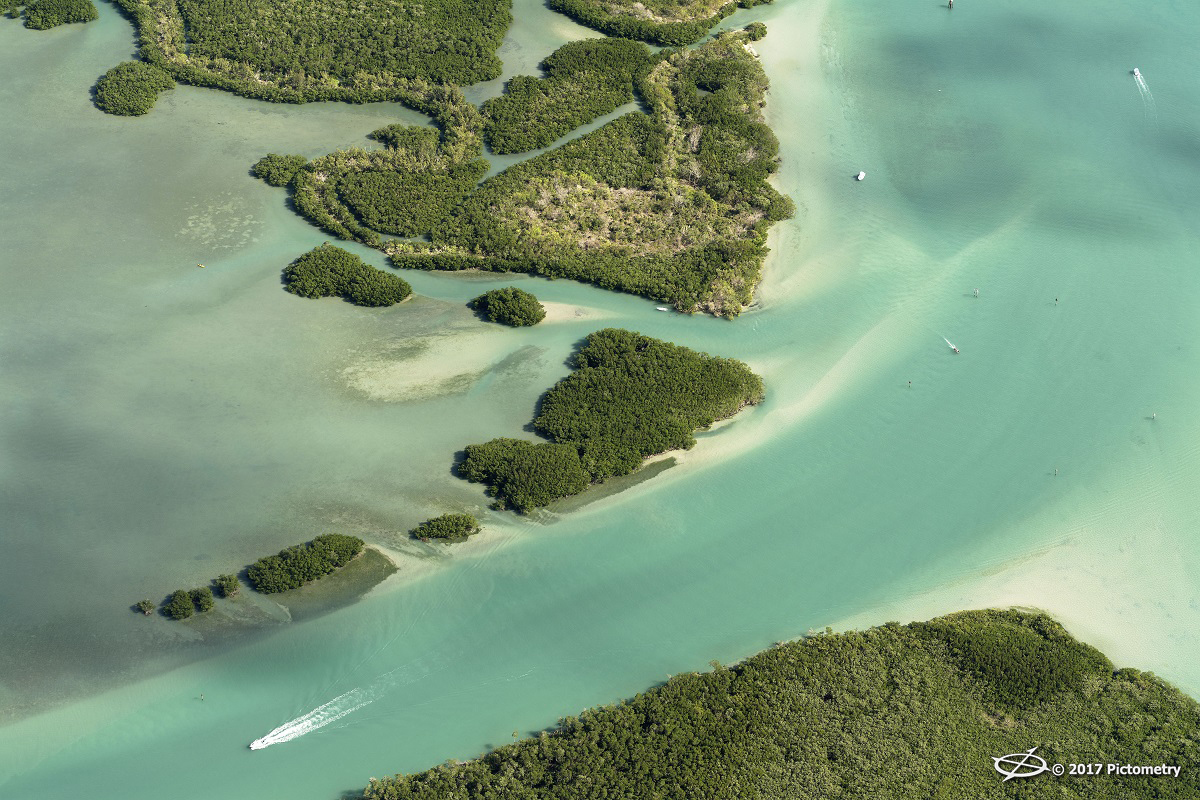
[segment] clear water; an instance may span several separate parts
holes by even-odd
[[[18,798],[208,796],[333,798],[375,776],[467,757],[588,706],[631,695],[672,673],[735,659],[816,626],[864,624],[1000,601],[1047,607],[1121,663],[1155,671],[1200,695],[1199,504],[1192,489],[1200,472],[1197,237],[1200,97],[1193,56],[1200,6],[1124,2],[911,5],[786,0],[732,18],[767,21],[771,34],[757,45],[773,81],[770,117],[784,145],[779,185],[802,205],[797,220],[778,228],[759,307],[735,322],[654,313],[652,303],[560,281],[517,280],[560,308],[557,320],[531,331],[493,330],[461,306],[484,288],[512,283],[489,276],[408,275],[421,297],[380,312],[294,298],[279,290],[280,266],[324,239],[245,171],[265,151],[323,154],[390,122],[422,119],[398,106],[274,106],[181,86],[141,120],[107,118],[89,106],[87,87],[133,49],[129,25],[106,6],[98,23],[37,33],[0,21],[0,137],[7,158],[0,174],[0,505],[0,709],[0,796]],[[768,380],[768,401],[712,434],[654,479],[572,511],[529,521],[487,511],[483,493],[449,474],[450,457],[464,444],[519,432],[579,337],[611,323],[748,361]],[[489,532],[445,557],[402,561],[400,572],[357,604],[318,618],[238,635],[215,624],[186,626],[124,612],[130,602],[193,584],[323,530],[346,530],[393,548],[416,521],[460,508],[482,512]],[[506,75],[519,74],[583,30],[532,1],[521,3],[505,50]],[[247,743],[324,706],[310,732],[255,753]],[[1137,65],[1154,97],[1151,106],[1129,72]]]

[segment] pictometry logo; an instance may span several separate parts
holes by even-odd
[[[993,757],[994,767],[997,772],[1005,776],[1002,782],[1006,782],[1014,778],[1026,778],[1039,775],[1049,770],[1049,766],[1046,760],[1035,754],[1036,746],[1023,753],[1008,754],[1000,757]]]

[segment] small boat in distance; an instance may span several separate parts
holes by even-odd
[[[861,171],[855,176],[855,180],[860,181],[864,180],[866,176],[865,171]]]
[[[1141,74],[1139,68],[1135,67],[1132,71],[1132,75],[1136,78],[1140,78]]]
[[[947,339],[943,337],[944,340],[947,344],[952,350],[955,354],[959,354],[960,352],[959,348],[952,343]]]
[[[195,265],[199,268],[205,268],[203,264],[196,263],[198,264]]]
[[[669,312],[671,308],[662,306],[658,306],[655,310],[662,312]]]

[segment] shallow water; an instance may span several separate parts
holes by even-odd
[[[335,300],[305,301],[280,291],[279,268],[326,237],[289,212],[282,193],[249,178],[246,168],[266,151],[318,154],[357,144],[380,125],[423,118],[397,106],[277,106],[180,86],[143,119],[111,119],[89,106],[87,87],[133,49],[128,24],[105,5],[100,22],[38,34],[0,20],[0,137],[8,157],[0,176],[0,370],[0,498],[5,520],[0,576],[0,705],[10,719],[48,701],[59,707],[0,728],[0,788],[6,797],[159,796],[168,781],[178,796],[331,798],[376,776],[470,756],[588,706],[631,695],[676,672],[734,659],[810,628],[945,611],[999,594],[1049,608],[1120,663],[1153,670],[1200,695],[1196,475],[1200,475],[1195,254],[1200,156],[1200,84],[1190,66],[1200,10],[1103,1],[1084,8],[1028,2],[911,6],[785,1],[733,17],[767,21],[771,34],[757,45],[773,82],[769,116],[784,145],[778,185],[802,206],[796,220],[778,228],[759,306],[735,322],[655,313],[651,302],[572,284],[515,278],[567,312],[534,330],[494,330],[461,306],[484,289],[514,282],[491,276],[406,275],[420,296],[396,309],[366,311]],[[767,379],[768,401],[710,435],[658,476],[592,504],[527,520],[488,511],[481,490],[450,475],[452,455],[465,444],[522,432],[539,394],[567,371],[564,360],[581,336],[610,323],[750,362]],[[124,612],[131,602],[205,580],[326,529],[350,532],[392,549],[418,521],[450,509],[481,512],[488,532],[446,557],[410,562],[358,605],[243,638]],[[583,29],[529,1],[502,52],[506,77],[523,72]],[[247,743],[336,699],[365,706],[297,738],[252,754]],[[1155,99],[1148,105],[1128,71],[1138,65]],[[474,100],[499,92],[499,81],[472,89]]]

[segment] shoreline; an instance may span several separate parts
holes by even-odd
[[[1200,646],[1196,624],[1200,614],[1193,600],[1178,591],[1164,601],[1155,602],[1145,589],[1163,580],[1163,574],[1152,574],[1152,563],[1169,564],[1174,547],[1163,537],[1151,543],[1130,534],[1125,543],[1144,556],[1135,570],[1113,569],[1114,554],[1079,535],[996,565],[965,572],[936,587],[912,593],[898,592],[895,599],[830,623],[835,630],[856,629],[891,621],[905,623],[968,609],[999,608],[1035,609],[1053,616],[1075,637],[1103,651],[1119,667],[1129,666],[1159,675],[1190,696],[1200,699],[1200,675],[1185,669],[1187,654]],[[1183,581],[1167,579],[1177,587]]]

